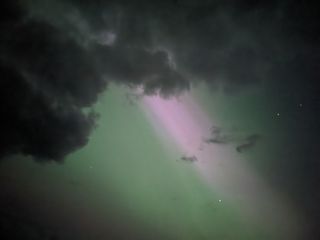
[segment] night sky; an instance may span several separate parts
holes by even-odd
[[[0,239],[47,240],[262,240],[320,240],[320,82],[320,9],[310,1],[286,0],[271,1],[229,0],[165,0],[159,1],[137,0],[2,0],[1,4],[0,32]]]

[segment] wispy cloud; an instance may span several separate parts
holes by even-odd
[[[204,142],[208,144],[232,144],[236,145],[236,151],[240,153],[248,150],[254,147],[261,137],[259,134],[249,134],[241,132],[234,130],[228,130],[215,126],[214,125],[211,129],[211,136],[208,138],[204,138]]]

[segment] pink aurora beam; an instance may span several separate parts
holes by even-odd
[[[144,98],[144,104],[151,113],[149,116],[157,129],[159,131],[165,131],[175,143],[182,154],[190,156],[199,154],[204,136],[208,135],[212,123],[205,118],[201,118],[201,114],[195,113],[198,109],[188,96],[182,96],[180,99],[174,98],[166,100],[158,96],[148,97],[150,96]],[[197,118],[193,117],[197,115]]]

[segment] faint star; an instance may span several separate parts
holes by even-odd
[[[218,200],[220,204],[222,201],[221,199]]]

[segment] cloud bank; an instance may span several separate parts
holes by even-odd
[[[304,3],[299,9],[294,1],[271,1],[265,2],[207,0],[199,2],[193,1],[99,1],[67,0],[69,1],[32,0],[28,1],[6,1],[2,2],[0,51],[1,91],[1,121],[0,158],[13,154],[20,154],[32,156],[40,161],[54,160],[59,162],[68,154],[82,147],[88,142],[90,134],[95,125],[97,115],[89,110],[111,81],[133,87],[142,87],[145,94],[160,94],[165,97],[189,89],[191,84],[198,81],[203,81],[214,87],[219,87],[232,92],[248,87],[271,81],[277,82],[293,66],[297,66],[291,80],[296,85],[300,83],[300,77],[307,73],[312,83],[318,74],[315,63],[317,54],[312,58],[307,54],[318,45],[319,34],[317,20],[317,12],[309,5]]]

